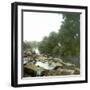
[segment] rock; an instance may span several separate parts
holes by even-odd
[[[47,75],[48,76],[60,76],[61,74],[61,72],[56,70],[50,70]]]
[[[41,67],[37,66],[39,65],[35,65],[33,64],[29,63],[25,65],[24,66],[24,72],[29,74],[31,76],[40,76],[42,71],[46,70],[45,69]]]
[[[47,57],[45,56],[40,55],[38,58],[38,61],[43,61],[47,60]]]
[[[80,74],[80,69],[79,68],[75,68],[75,72],[74,73],[75,75]]]
[[[41,72],[41,76],[48,76],[48,74],[49,70],[45,70]]]
[[[26,51],[24,51],[24,55],[22,56],[27,57],[32,55],[32,51],[29,49]]]
[[[25,53],[24,51],[25,56],[24,54],[24,72],[28,74],[27,75],[34,77],[39,76],[54,76],[69,75],[73,75],[80,74],[80,69],[75,67],[77,66],[76,65],[69,62],[66,62],[59,58],[54,58],[50,56],[48,57],[47,55],[43,55],[43,54],[38,55],[35,53],[29,50],[28,49]]]
[[[63,60],[59,58],[54,58],[54,61],[63,62]]]
[[[57,66],[53,69],[55,70],[62,69],[64,67],[62,66]]]
[[[75,67],[75,64],[69,63],[65,63],[66,66],[70,66]]]
[[[31,76],[36,76],[37,72],[36,71],[37,67],[33,64],[28,64],[24,65],[24,72],[30,75]]]
[[[53,60],[53,57],[48,57],[48,60]]]
[[[64,66],[60,63],[55,63],[57,67],[58,66],[62,67]]]
[[[32,77],[36,76],[36,71],[34,71],[34,70],[30,68],[24,67],[24,75],[27,74],[28,76],[32,76]]]

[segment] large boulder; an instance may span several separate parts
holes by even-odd
[[[37,72],[36,71],[37,67],[33,64],[27,64],[25,65],[24,66],[24,72],[31,76],[36,76]]]
[[[24,67],[24,76],[28,76],[35,77],[36,75],[36,71],[34,71],[34,70],[30,68]]]
[[[28,74],[29,75],[34,77],[35,76],[41,76],[41,72],[45,70],[45,69],[39,66],[34,64],[29,63],[25,65],[24,66],[24,72]]]

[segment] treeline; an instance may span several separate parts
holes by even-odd
[[[40,53],[53,56],[63,56],[61,57],[68,56],[79,56],[80,54],[80,14],[78,13],[63,13],[63,19],[64,19],[60,28],[58,31],[58,33],[55,32],[51,32],[48,37],[45,36],[41,42],[40,41],[38,45]]]
[[[38,47],[39,46],[39,42],[35,41],[24,41],[23,44],[23,50],[26,51],[29,49],[32,50]]]

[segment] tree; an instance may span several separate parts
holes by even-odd
[[[63,16],[64,21],[63,22],[61,27],[59,31],[58,37],[61,44],[62,45],[61,50],[61,55],[64,56],[68,56],[68,55],[72,56],[79,55],[80,51],[80,14],[78,13],[64,13]]]
[[[48,37],[44,37],[44,38],[41,42],[39,46],[39,49],[41,53],[50,55],[54,54],[52,52],[54,47],[56,46],[57,42],[57,33],[53,32],[51,32]]]
[[[38,47],[39,42],[35,41],[31,41],[30,44],[32,49],[34,49]]]
[[[59,33],[53,32],[51,32],[48,37],[44,37],[44,39],[40,42],[39,47],[40,52],[44,54],[48,54],[54,56],[79,56],[80,52],[80,14],[78,13],[63,13],[63,19],[64,19],[60,28],[58,32]]]
[[[28,49],[32,49],[31,48],[30,42],[23,42],[23,47],[24,51]]]
[[[39,42],[33,41],[26,41],[24,42],[23,43],[23,48],[24,50],[31,49],[32,50],[38,47]]]

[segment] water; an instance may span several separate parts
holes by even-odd
[[[40,61],[36,62],[36,66],[39,66],[45,69],[50,70],[54,69],[54,66],[49,65],[49,63],[47,62],[42,63],[44,62],[38,62]]]
[[[33,51],[36,51],[34,52],[38,55],[40,55],[39,49],[38,48],[34,48]]]

